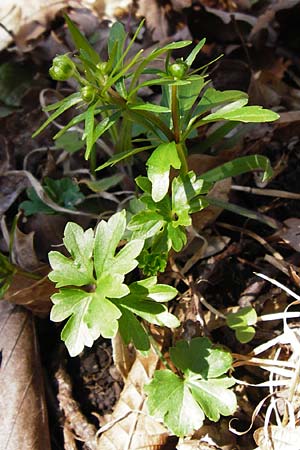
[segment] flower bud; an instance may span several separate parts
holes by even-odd
[[[172,64],[168,67],[168,71],[170,75],[179,80],[183,78],[186,73],[188,69],[188,66],[182,59],[178,59]]]
[[[89,103],[93,101],[95,97],[96,91],[97,90],[93,87],[89,85],[88,86],[84,86],[80,91],[81,96],[83,100],[87,103]]]
[[[49,70],[49,73],[52,79],[59,81],[65,81],[69,79],[74,74],[75,70],[75,65],[73,61],[66,55],[59,55],[53,59],[52,65]]]

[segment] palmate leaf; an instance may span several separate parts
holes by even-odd
[[[96,229],[95,238],[93,230],[84,231],[80,226],[74,223],[68,223],[65,230],[64,245],[72,257],[67,257],[58,252],[50,252],[49,259],[52,269],[48,278],[57,283],[56,287],[68,286],[52,296],[53,306],[50,318],[55,321],[60,321],[69,318],[62,332],[62,338],[65,342],[71,356],[77,355],[85,345],[90,346],[101,335],[107,338],[113,337],[118,329],[118,321],[122,313],[110,298],[119,298],[129,293],[129,288],[124,282],[125,274],[134,269],[138,263],[136,259],[142,249],[144,242],[140,240],[129,241],[116,255],[116,250],[123,235],[126,224],[125,211],[113,215],[107,222],[101,221]],[[76,289],[71,286],[86,286],[90,285],[90,290]]]
[[[206,338],[193,338],[190,343],[183,341],[177,342],[176,346],[170,349],[170,355],[173,362],[183,373],[183,378],[168,370],[156,371],[153,379],[149,385],[145,386],[145,390],[148,394],[148,406],[150,414],[162,419],[166,426],[175,434],[182,437],[191,433],[202,426],[205,416],[214,421],[218,421],[221,415],[227,416],[234,413],[236,406],[236,398],[234,393],[228,389],[235,383],[234,379],[225,376],[232,363],[231,355],[223,349],[212,347],[212,343]]]

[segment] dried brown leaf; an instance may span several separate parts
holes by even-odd
[[[299,450],[300,432],[300,427],[295,427],[295,428],[279,426],[272,425],[268,427],[268,433],[266,437],[265,432],[264,426],[258,429],[254,432],[254,439],[260,450]]]
[[[297,251],[300,252],[300,219],[298,218],[290,218],[284,221],[284,223],[287,228],[283,228],[283,230],[279,233],[282,240],[288,244],[291,247]]]
[[[34,233],[32,232],[28,234],[24,233],[16,226],[14,231],[13,238],[13,245],[11,254],[12,262],[24,270],[30,272],[34,271],[41,265],[36,255],[34,247]]]
[[[99,439],[98,450],[158,450],[162,448],[167,449],[166,445],[169,439],[169,433],[163,425],[148,415],[143,388],[145,384],[149,383],[151,379],[159,361],[158,355],[151,351],[147,357],[143,357],[138,355],[130,371],[120,398],[107,424],[102,427],[103,431]]]
[[[25,175],[21,172],[15,171],[12,173],[8,172],[3,175],[0,175],[0,216],[4,214],[10,207],[18,197],[22,191],[26,189],[30,185],[29,181]]]
[[[35,314],[41,316],[47,316],[50,310],[52,305],[50,297],[55,291],[54,285],[48,278],[49,266],[44,266],[32,275],[40,275],[40,279],[34,279],[21,273],[16,273],[9,288],[4,295],[4,299],[17,305],[21,305],[32,311]]]
[[[19,307],[11,305],[5,301],[0,301],[0,348],[3,356],[0,374],[1,393],[0,398],[0,450],[51,450],[50,444],[47,414],[45,403],[42,374],[37,343],[33,318],[31,313]]]

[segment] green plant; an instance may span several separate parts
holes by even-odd
[[[71,210],[74,209],[75,205],[85,197],[80,191],[78,185],[73,182],[70,178],[64,178],[57,180],[46,177],[43,184],[44,191],[49,197],[52,200],[57,204]],[[19,208],[24,210],[24,215],[29,216],[37,213],[52,214],[57,213],[49,206],[42,201],[33,187],[27,189],[27,195],[29,199],[22,202],[19,206]]]
[[[72,76],[78,83],[78,90],[62,100],[45,108],[51,115],[37,131],[36,135],[67,110],[76,106],[78,114],[55,135],[53,139],[59,139],[75,125],[84,124],[83,138],[86,145],[85,158],[90,160],[92,174],[143,152],[151,153],[146,162],[146,176],[139,175],[135,181],[142,193],[129,204],[127,209],[112,215],[108,222],[101,220],[94,233],[92,229],[85,231],[74,223],[69,223],[65,230],[64,244],[70,255],[69,259],[58,252],[50,252],[49,258],[52,270],[49,276],[60,291],[52,296],[53,306],[50,318],[55,321],[68,320],[62,331],[62,336],[72,356],[79,354],[85,345],[90,346],[99,336],[114,337],[119,329],[125,343],[133,342],[137,349],[145,352],[150,346],[147,323],[176,328],[179,323],[163,303],[176,297],[176,290],[170,286],[157,284],[156,274],[165,270],[170,249],[179,252],[187,242],[186,230],[192,223],[192,214],[208,206],[212,200],[207,195],[217,181],[253,170],[263,170],[265,180],[272,174],[269,160],[259,154],[238,158],[199,176],[189,169],[187,140],[194,135],[198,128],[213,122],[227,121],[230,129],[240,122],[263,122],[277,120],[278,114],[258,106],[248,106],[248,96],[243,92],[234,90],[222,92],[211,87],[205,73],[206,68],[192,69],[193,62],[205,43],[204,39],[195,46],[185,60],[180,59],[172,63],[170,59],[172,50],[190,46],[190,41],[174,42],[143,56],[143,49],[130,58],[129,53],[143,23],[126,46],[127,36],[122,25],[118,22],[112,26],[108,42],[108,61],[103,61],[67,16],[67,23],[77,49],[75,60],[66,55],[55,58],[49,74],[56,80],[65,80]],[[150,412],[159,415],[175,434],[183,435],[202,425],[204,414],[212,420],[218,420],[220,415],[233,414],[236,404],[234,394],[227,389],[235,382],[224,375],[231,366],[231,358],[227,351],[212,348],[209,339],[199,338],[189,342],[180,341],[170,350],[171,358],[178,370],[178,375],[169,370],[156,372],[153,380],[148,387]],[[115,154],[97,168],[97,141],[104,134],[110,140]],[[162,90],[161,104],[144,102],[139,95],[141,88],[158,84]],[[165,69],[151,68],[151,63],[165,55]],[[132,272],[138,266],[147,278],[135,281]],[[173,395],[161,406],[161,396]],[[188,412],[192,404],[195,417],[189,418]],[[229,326],[234,327],[233,318],[228,318]],[[245,329],[250,324],[242,322]],[[146,81],[140,78],[146,74]],[[221,395],[226,401],[219,400]]]

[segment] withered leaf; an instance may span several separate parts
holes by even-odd
[[[5,301],[0,301],[0,347],[2,351],[2,363],[0,373],[1,394],[0,399],[0,436],[1,450],[14,450],[18,449],[27,450],[51,450],[49,434],[47,413],[45,402],[41,367],[36,339],[33,317],[30,312],[10,304]]]
[[[98,446],[98,450],[124,450],[124,448],[131,450],[145,449],[146,450],[158,450],[167,444],[169,437],[169,433],[164,426],[149,416],[145,401],[145,395],[143,391],[143,386],[150,382],[159,360],[158,356],[152,351],[148,356],[144,357],[138,355],[130,371],[120,398],[116,406],[112,415],[108,420],[109,423],[103,427],[106,431],[101,434]]]

